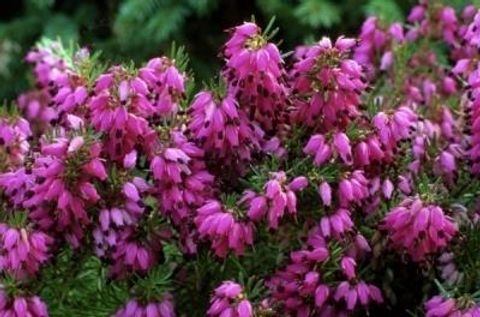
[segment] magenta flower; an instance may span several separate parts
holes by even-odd
[[[354,53],[354,59],[361,65],[367,67],[368,72],[369,76],[372,76],[377,62],[375,59],[378,54],[383,51],[387,43],[387,38],[388,36],[384,30],[379,27],[379,19],[376,17],[370,17],[365,20],[362,26],[360,35],[359,36],[359,45],[355,48]]]
[[[452,7],[447,6],[442,8],[439,15],[442,31],[443,38],[445,42],[451,45],[458,45],[458,38],[457,34],[459,26],[455,11]],[[471,44],[475,42],[474,37],[475,39],[475,35],[469,34],[468,38],[472,37],[472,42],[469,43]]]
[[[477,11],[477,12],[474,17],[473,22],[468,26],[468,30],[464,36],[465,40],[467,40],[469,45],[476,46],[477,48],[480,47],[480,12]]]
[[[220,286],[216,288],[210,302],[210,306],[206,315],[214,317],[216,316],[221,317],[227,316],[232,317],[254,317],[253,307],[249,300],[245,296],[243,289],[239,284],[231,281],[224,281]]]
[[[52,98],[46,89],[41,90],[33,90],[20,95],[17,99],[17,104],[23,115],[29,122],[33,130],[39,132],[46,131],[50,126],[58,121],[58,112],[51,100]]]
[[[261,149],[261,141],[264,134],[262,130],[247,118],[247,115],[240,109],[238,104],[231,92],[227,92],[226,96],[221,99],[216,98],[212,92],[204,91],[197,94],[189,110],[191,117],[188,126],[193,138],[197,141],[205,152],[206,157],[213,160],[218,160],[229,166],[242,172],[246,163],[252,161],[252,154]]]
[[[460,272],[455,262],[455,254],[452,252],[445,252],[438,257],[438,263],[437,268],[440,272],[440,275],[447,285],[452,286],[462,281],[464,277],[464,273]]]
[[[279,171],[280,172],[271,173],[271,178],[264,186],[263,193],[257,194],[251,191],[246,191],[243,196],[242,201],[248,205],[248,217],[253,221],[258,222],[265,216],[269,227],[269,228],[276,229],[278,228],[279,222],[283,217],[286,214],[294,215],[297,210],[297,198],[295,192],[303,190],[308,184],[308,180],[304,177],[301,176],[294,179],[288,184],[285,172]]]
[[[134,177],[129,180],[125,178],[125,183],[118,188],[118,192],[111,193],[115,198],[116,207],[104,208],[99,212],[97,223],[92,233],[95,244],[94,249],[97,256],[106,260],[111,264],[109,268],[112,276],[122,278],[127,276],[133,272],[138,273],[145,273],[159,262],[163,248],[162,242],[170,237],[170,230],[157,226],[151,226],[147,228],[142,228],[142,222],[154,219],[159,216],[157,211],[146,209],[143,201],[146,196],[150,194],[152,187],[142,177]]]
[[[23,205],[31,210],[30,217],[44,229],[49,231],[53,228],[59,232],[65,232],[66,238],[74,247],[79,246],[80,240],[83,236],[84,226],[90,223],[90,219],[85,208],[99,201],[100,197],[93,183],[94,180],[105,180],[107,176],[104,164],[100,159],[101,144],[90,140],[86,141],[81,135],[73,138],[59,137],[55,139],[53,143],[44,143],[41,148],[41,155],[35,161],[33,172],[35,183],[25,194],[26,199]],[[53,207],[45,207],[48,203]]]
[[[352,150],[350,145],[350,141],[348,137],[345,133],[339,132],[334,134],[333,139],[328,142],[323,135],[319,134],[313,135],[309,140],[303,150],[305,154],[309,155],[314,156],[314,164],[317,166],[322,166],[331,159],[334,155],[339,157],[345,165],[350,165],[353,163],[352,158]]]
[[[391,246],[398,251],[404,251],[410,255],[413,261],[420,261],[424,260],[426,256],[436,253],[447,246],[449,242],[457,232],[457,226],[451,218],[445,215],[443,211],[440,207],[433,205],[426,205],[418,198],[406,198],[400,205],[392,209],[385,217],[381,225],[381,229],[386,230],[389,236]]]
[[[0,154],[2,158],[4,158],[0,166],[0,170],[4,171],[20,165],[24,162],[26,154],[27,154],[30,148],[30,144],[27,140],[32,134],[29,123],[25,119],[21,118],[9,119],[11,118],[0,118]]]
[[[23,95],[19,97],[18,102],[26,117],[33,124],[31,125],[43,132],[48,125],[61,125],[67,128],[66,115],[69,113],[84,113],[83,106],[86,104],[89,97],[86,80],[78,73],[78,69],[89,59],[89,52],[85,49],[80,49],[75,56],[67,56],[66,50],[60,42],[44,41],[26,55],[26,61],[34,65],[34,73],[37,86],[37,90]]]
[[[354,226],[349,210],[343,208],[339,208],[335,213],[321,218],[319,227],[321,233],[323,237],[328,238],[332,237],[339,240],[348,232],[352,230]]]
[[[356,268],[357,264],[355,260],[348,256],[344,256],[346,257],[342,257],[341,261],[340,266],[344,275],[350,280],[356,278]]]
[[[197,209],[197,215],[195,218],[195,223],[200,234],[200,238],[207,238],[211,243],[216,255],[220,257],[226,257],[227,253],[231,250],[237,255],[242,255],[247,245],[253,245],[254,226],[250,221],[242,219],[244,217],[238,216],[236,210],[222,206],[220,202],[216,200],[208,200],[203,206]]]
[[[154,108],[153,119],[169,116],[176,114],[178,110],[180,101],[184,98],[185,88],[186,74],[179,71],[175,66],[175,62],[165,57],[151,59],[144,67],[139,70],[139,76],[147,85],[149,92],[148,96],[150,102]]]
[[[97,253],[100,255],[105,254],[106,259],[111,259],[111,264],[109,268],[112,277],[117,278],[124,278],[133,273],[145,273],[158,263],[163,250],[162,241],[162,232],[156,232],[142,238],[142,233],[133,226],[126,226],[116,231],[111,229],[102,237],[96,237],[94,231],[94,236],[97,242]]]
[[[330,288],[322,279],[320,273],[316,271],[315,266],[328,260],[329,254],[326,242],[318,231],[313,230],[309,235],[306,248],[291,253],[290,258],[290,263],[284,268],[278,271],[267,281],[267,285],[271,292],[274,303],[280,304],[290,313],[309,312],[316,308],[320,311],[329,311],[331,308],[327,303],[330,297]]]
[[[425,303],[425,309],[426,317],[445,317],[468,316],[477,316],[480,312],[480,305],[472,303],[466,305],[459,302],[454,298],[445,298],[441,296],[434,296]]]
[[[68,73],[73,72],[73,65],[68,63],[59,53],[63,48],[61,43],[57,41],[53,41],[50,43],[44,43],[40,44],[35,48],[29,52],[25,58],[26,61],[34,65],[34,73],[37,83],[44,87],[53,85],[50,83],[61,83],[65,84],[68,80]]]
[[[370,196],[369,187],[369,180],[365,176],[364,170],[355,170],[349,175],[345,175],[345,177],[340,180],[338,186],[338,199],[342,207],[347,207],[351,204],[356,203],[358,204]]]
[[[266,131],[277,132],[285,116],[285,108],[289,104],[288,95],[288,90],[285,79],[286,75],[284,68],[284,63],[279,51],[275,44],[269,43],[259,27],[253,23],[245,23],[232,29],[230,38],[224,46],[224,55],[226,59],[226,64],[224,75],[238,100],[241,108]]]
[[[367,284],[363,281],[358,282],[356,285],[346,281],[342,281],[337,287],[335,291],[334,296],[335,301],[339,302],[344,301],[346,305],[347,310],[352,311],[358,306],[362,305],[363,306],[368,305],[370,302],[383,303],[383,297],[380,290],[376,286]]]
[[[170,294],[165,294],[163,299],[160,301],[143,303],[135,299],[129,301],[111,317],[127,317],[136,316],[159,317],[175,317],[176,315],[172,298]]]
[[[5,224],[0,224],[0,269],[7,272],[18,279],[23,279],[30,276],[34,276],[38,271],[42,264],[46,263],[50,256],[50,248],[53,243],[53,239],[45,233],[38,231],[28,230],[24,228],[18,229],[10,227]]]
[[[29,296],[31,297],[19,296],[11,297],[5,293],[2,289],[0,292],[0,316],[26,316],[45,317],[49,316],[46,304],[37,296]]]
[[[325,181],[324,181],[319,185],[318,190],[318,192],[323,204],[328,207],[331,205],[332,199],[332,190],[330,185]]]
[[[378,134],[379,140],[387,149],[391,149],[396,148],[398,142],[409,137],[410,137],[412,131],[415,127],[417,120],[417,115],[414,111],[407,107],[399,107],[392,115],[388,115],[383,112],[377,113],[372,120],[372,123],[376,129]]]
[[[88,105],[90,112],[90,118],[92,126],[98,131],[105,133],[104,140],[104,150],[112,160],[123,160],[124,156],[132,151],[137,145],[141,147],[145,146],[144,141],[153,131],[149,126],[147,118],[154,114],[156,110],[147,97],[149,93],[147,85],[140,77],[129,77],[125,70],[120,67],[113,67],[109,72],[98,77],[94,90],[95,95],[91,99]]]
[[[174,131],[171,134],[171,147],[167,147],[159,143],[156,153],[150,163],[150,167],[155,181],[155,191],[158,192],[161,209],[163,213],[170,216],[176,224],[179,224],[187,218],[191,216],[197,208],[201,207],[207,199],[211,198],[211,192],[213,185],[214,177],[206,170],[206,166],[203,160],[204,156],[204,151],[191,142],[180,132]]]
[[[341,126],[357,115],[360,102],[360,95],[366,87],[362,67],[355,61],[349,58],[352,48],[357,42],[353,39],[339,37],[333,45],[329,38],[324,38],[316,44],[296,52],[294,65],[290,75],[293,93],[297,96],[294,101],[295,110],[293,114],[293,120],[299,124],[311,127],[315,126],[327,129],[337,126]]]
[[[34,177],[30,170],[24,168],[20,168],[11,172],[0,174],[0,188],[2,189],[3,193],[12,205],[16,208],[21,208],[26,198],[26,195],[35,183]]]

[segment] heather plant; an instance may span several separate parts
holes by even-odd
[[[480,152],[480,9],[472,5],[454,8],[436,1],[423,0],[411,10],[406,23],[373,16],[366,19],[357,37],[320,38],[312,43],[299,43],[294,52],[282,52],[273,21],[264,27],[251,20],[230,29],[219,55],[224,67],[207,84],[196,83],[184,48],[173,47],[169,55],[155,57],[138,66],[132,63],[109,65],[95,52],[45,38],[24,57],[32,68],[33,87],[3,107],[0,116],[0,316],[105,316],[138,317],[210,316],[214,317],[321,316],[478,316],[480,312]]]

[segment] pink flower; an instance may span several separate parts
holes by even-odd
[[[325,139],[323,135],[319,134],[313,135],[309,140],[303,151],[306,154],[314,156],[314,164],[317,166],[321,166],[327,162],[334,154],[340,157],[345,165],[352,165],[352,152],[349,139],[344,133],[340,132],[334,135],[332,139],[330,144],[327,144]]]
[[[206,314],[213,317],[216,316],[222,317],[226,316],[235,317],[253,317],[254,315],[252,305],[249,300],[245,298],[242,287],[237,283],[230,281],[224,281],[220,286],[215,289],[213,296],[210,301],[210,306]]]
[[[180,101],[184,98],[185,88],[186,74],[177,69],[175,65],[175,61],[164,57],[151,59],[145,66],[139,70],[139,77],[143,80],[135,82],[136,85],[145,85],[149,92],[149,100],[153,107],[152,115],[154,119],[173,115],[177,113]]]
[[[322,311],[330,309],[326,304],[330,297],[330,287],[323,282],[320,274],[316,270],[317,265],[321,264],[329,258],[329,253],[327,247],[327,243],[317,230],[312,230],[309,235],[306,245],[301,249],[290,254],[290,262],[283,268],[277,271],[268,281],[267,285],[271,292],[274,302],[282,305],[288,313],[296,313],[300,311],[309,311],[314,309],[313,305]],[[309,298],[315,298],[314,304]]]
[[[380,290],[376,286],[367,284],[363,280],[354,285],[349,282],[344,281],[339,284],[336,289],[334,296],[335,301],[339,302],[343,300],[345,303],[348,310],[350,311],[354,310],[357,306],[364,305],[368,305],[370,302],[383,303],[383,298]]]
[[[243,173],[245,163],[251,161],[253,154],[261,149],[261,143],[264,133],[255,123],[250,121],[247,116],[239,107],[238,103],[230,91],[221,99],[215,98],[212,92],[205,91],[197,94],[189,110],[191,116],[188,127],[192,134],[193,139],[197,141],[200,146],[205,152],[206,157],[213,160],[217,160]]]
[[[253,23],[247,22],[231,30],[231,37],[224,46],[224,53],[226,60],[224,75],[237,98],[241,108],[266,131],[278,132],[284,120],[286,106],[290,103],[288,99],[288,88],[285,81],[286,73],[283,60],[279,51],[275,44],[267,42],[259,27]]]
[[[26,199],[27,193],[31,193],[30,191],[32,187],[35,183],[35,179],[31,172],[24,168],[20,168],[14,171],[0,174],[0,187],[7,198],[14,207],[18,208],[22,207],[23,203]]]
[[[368,190],[369,182],[362,170],[355,170],[352,174],[340,180],[338,188],[338,198],[341,206],[348,206],[353,203],[359,203],[365,199],[370,196],[369,189]]]
[[[343,272],[346,277],[351,280],[352,279],[356,278],[356,268],[357,264],[355,260],[353,258],[346,256],[344,257],[342,257],[340,265]]]
[[[208,200],[203,206],[197,209],[197,215],[195,218],[195,222],[201,237],[210,240],[216,255],[220,257],[226,257],[227,253],[231,250],[237,255],[243,255],[246,245],[252,245],[253,241],[254,227],[252,223],[235,215],[235,211],[224,207],[218,200]]]
[[[384,180],[382,184],[382,190],[383,194],[386,199],[390,199],[392,196],[392,195],[394,188],[393,184],[388,178]]]
[[[334,213],[330,215],[322,217],[319,225],[320,231],[323,237],[328,238],[332,237],[339,240],[348,232],[352,230],[354,226],[353,222],[350,215],[350,211],[346,209],[340,208]]]
[[[131,152],[126,154],[123,161],[123,167],[127,169],[131,169],[135,167],[137,160],[137,152],[136,150],[132,150]]]
[[[328,207],[329,206],[331,205],[332,197],[332,191],[330,185],[329,186],[328,182],[324,181],[319,185],[318,192],[324,205]]]
[[[444,215],[443,211],[440,207],[433,205],[426,205],[418,198],[407,198],[385,216],[381,228],[387,231],[392,247],[399,251],[405,251],[411,256],[413,261],[421,261],[428,255],[438,252],[447,246],[449,242],[457,232],[457,227],[454,221],[449,217]]]
[[[473,46],[480,47],[480,14],[477,10],[477,12],[474,17],[473,22],[469,25],[466,33],[464,37],[468,42],[468,44]]]
[[[83,236],[84,227],[91,221],[85,209],[99,201],[100,197],[93,183],[96,180],[104,180],[107,176],[103,162],[98,158],[102,145],[91,140],[87,141],[79,137],[69,139],[65,137],[59,137],[52,143],[44,143],[41,148],[41,154],[35,161],[33,171],[35,182],[25,194],[25,200],[22,205],[31,210],[30,217],[45,230],[55,230],[66,234],[65,238],[75,247],[79,246],[80,240]]]
[[[91,99],[88,105],[91,115],[91,125],[98,131],[105,132],[104,149],[110,158],[116,160],[123,160],[124,156],[132,151],[136,145],[142,147],[146,146],[143,142],[154,132],[149,126],[147,119],[156,112],[154,107],[149,100],[147,96],[149,92],[145,83],[141,78],[127,75],[125,69],[118,67],[113,67],[108,73],[100,75],[97,80],[94,90],[95,95]]]
[[[294,179],[288,184],[285,172],[279,171],[280,172],[271,173],[271,178],[264,186],[263,193],[257,194],[251,191],[246,191],[243,196],[242,201],[248,205],[248,215],[251,220],[258,222],[265,216],[266,216],[269,228],[277,229],[280,221],[286,213],[292,215],[297,212],[297,197],[295,193],[302,190],[308,185],[308,181],[306,177],[301,176]]]
[[[175,317],[176,315],[173,302],[171,294],[166,293],[162,301],[152,302],[145,303],[143,304],[138,301],[134,299],[129,301],[112,316],[116,317],[146,316],[148,317],[152,316],[159,317]]]
[[[28,297],[24,296],[20,296],[10,297],[3,289],[0,293],[0,316],[30,316],[47,317],[49,316],[47,306],[42,299],[37,296],[32,296]]]
[[[35,275],[39,270],[41,265],[45,264],[50,257],[50,249],[53,243],[53,239],[46,234],[40,231],[27,230],[24,228],[18,229],[10,227],[5,224],[0,224],[0,268],[19,279],[24,279]]]
[[[380,26],[379,19],[373,16],[366,19],[362,26],[358,45],[354,51],[354,60],[361,65],[366,67],[369,77],[374,76],[375,66],[379,62],[374,59],[383,52],[388,42],[388,35],[386,31],[381,29]]]
[[[29,123],[24,118],[0,118],[0,155],[4,158],[0,165],[0,169],[4,171],[9,170],[17,166],[20,166],[24,161],[26,155],[30,149],[30,145],[27,140],[32,134]]]
[[[465,304],[460,303],[461,299],[449,298],[445,298],[441,296],[434,296],[425,303],[426,317],[444,317],[467,316],[477,316],[480,312],[480,305],[473,303]]]
[[[351,49],[355,44],[356,40],[339,37],[333,46],[329,38],[324,38],[316,44],[297,51],[295,55],[295,63],[289,75],[292,87],[295,96],[294,103],[293,121],[299,124],[310,127],[317,126],[324,130],[333,127],[343,125],[358,114],[357,108],[360,103],[360,94],[367,87],[363,80],[364,74],[361,66],[355,61],[348,58]],[[314,87],[324,87],[319,89]]]

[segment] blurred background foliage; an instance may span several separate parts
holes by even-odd
[[[274,15],[277,19],[275,24],[281,28],[276,38],[280,43],[282,51],[286,52],[303,42],[311,42],[325,35],[335,37],[341,34],[356,35],[362,22],[367,15],[375,14],[387,21],[403,20],[410,7],[415,4],[417,0],[81,0],[19,0],[0,2],[0,101],[14,98],[28,87],[28,77],[23,57],[28,49],[41,37],[58,38],[102,51],[103,59],[109,62],[125,62],[131,60],[139,64],[151,57],[160,55],[168,51],[173,41],[185,46],[198,84],[219,70],[221,63],[218,54],[220,47],[226,38],[225,30],[255,16],[256,21],[261,25],[266,25]],[[450,0],[455,5],[465,4],[466,0]]]

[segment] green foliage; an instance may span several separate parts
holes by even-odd
[[[181,5],[182,1],[166,0],[150,0],[140,1],[130,0],[122,3],[113,27],[114,32],[120,40],[121,44],[129,43],[135,45],[141,45],[147,43],[160,43],[168,38],[176,31],[180,29],[181,25],[189,11],[187,5]]]
[[[367,15],[373,15],[377,16],[382,20],[388,23],[399,22],[403,21],[403,14],[397,2],[389,0],[370,0],[365,7],[365,11]]]
[[[287,51],[292,49],[295,44],[302,40],[314,41],[325,35],[336,36],[343,33],[355,35],[365,15],[373,12],[382,14],[389,18],[403,16],[414,0],[345,0],[341,1],[325,0],[258,0],[245,2],[240,0],[225,1],[215,0],[153,0],[83,1],[25,0],[22,7],[12,11],[5,21],[0,21],[0,79],[10,84],[0,86],[0,99],[14,99],[18,94],[27,89],[26,66],[22,59],[26,52],[42,37],[59,38],[67,42],[71,41],[103,51],[103,60],[110,62],[124,62],[131,59],[136,63],[143,62],[151,57],[164,54],[170,50],[172,40],[183,44],[191,57],[190,65],[197,77],[199,83],[212,76],[219,68],[219,61],[215,56],[226,36],[223,30],[250,19],[251,15],[255,15],[259,24],[264,25],[274,16],[278,18],[277,25],[286,25],[277,38],[284,39],[281,49]],[[393,17],[391,7],[396,9]]]
[[[296,17],[300,20],[302,24],[305,24],[314,28],[321,27],[331,27],[336,24],[340,22],[340,11],[338,6],[333,4],[327,0],[305,0],[295,9],[294,13]]]
[[[50,266],[46,267],[42,272],[37,292],[45,299],[49,306],[49,312],[51,316],[64,316],[68,315],[81,316],[107,316],[111,313],[129,298],[128,288],[120,283],[116,283],[108,282],[106,269],[99,259],[93,256],[78,254],[67,248],[61,252],[59,254]]]
[[[178,260],[179,252],[172,246],[166,246],[165,252],[166,260],[165,264],[157,266],[149,272],[147,276],[135,276],[127,280],[111,281],[108,277],[106,264],[86,250],[83,252],[73,251],[69,248],[62,249],[52,263],[43,270],[38,280],[30,287],[33,291],[41,296],[48,304],[50,316],[59,316],[100,317],[109,316],[127,301],[133,297],[143,300],[161,300],[164,293],[173,289],[171,278],[175,268],[175,261]]]

